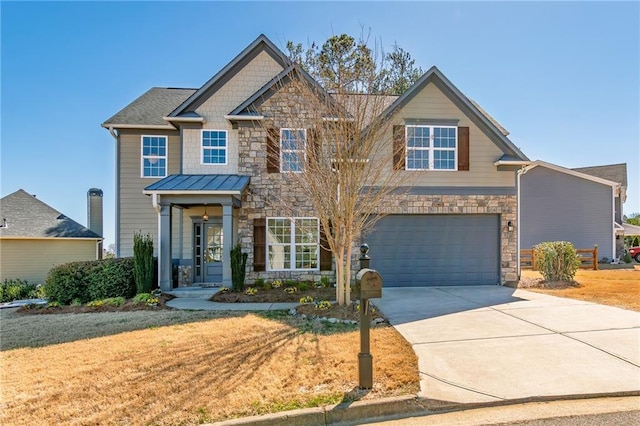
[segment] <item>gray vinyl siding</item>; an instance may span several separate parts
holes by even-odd
[[[410,184],[417,186],[499,187],[515,187],[515,171],[498,171],[493,163],[501,157],[504,153],[437,87],[432,83],[429,84],[400,110],[393,117],[393,123],[398,124],[405,124],[405,120],[426,119],[458,120],[457,126],[469,127],[470,135],[470,170],[461,172],[453,171],[407,171],[411,176]],[[389,148],[389,156],[391,156],[391,148]]]
[[[539,165],[521,176],[520,213],[521,239],[521,249],[529,249],[540,242],[551,241],[569,241],[578,249],[588,249],[598,245],[599,257],[613,258],[613,214],[612,187],[547,168]]]
[[[167,174],[180,173],[180,138],[177,132],[144,130],[136,132],[120,132],[120,147],[119,206],[120,210],[118,244],[120,257],[128,257],[133,255],[133,237],[135,232],[150,233],[154,241],[154,252],[157,256],[158,238],[158,213],[153,209],[151,197],[143,194],[143,189],[161,178],[141,178],[141,135],[161,135],[168,136],[168,157]],[[173,241],[179,241],[179,216],[174,207],[173,212]],[[178,251],[179,245],[174,244],[173,249]],[[174,253],[175,258],[179,253]]]

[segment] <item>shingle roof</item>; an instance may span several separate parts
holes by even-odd
[[[171,126],[162,118],[167,116],[180,105],[196,91],[196,89],[174,88],[167,88],[153,87],[102,124],[103,127],[109,127],[109,125],[138,125]]]
[[[188,174],[174,174],[166,177],[148,186],[144,190],[145,193],[159,192],[184,191],[195,191],[211,193],[220,192],[228,193],[233,192],[241,193],[249,183],[250,178],[248,176],[232,175],[218,175],[198,174],[194,175]]]
[[[596,177],[619,183],[626,188],[627,184],[627,167],[626,163],[621,163],[617,164],[576,168],[571,169],[586,174]]]
[[[6,218],[7,226],[0,228],[0,237],[9,237],[18,238],[22,237],[33,238],[88,238],[103,239],[99,235],[61,213],[22,189],[19,190],[0,199],[0,220]]]

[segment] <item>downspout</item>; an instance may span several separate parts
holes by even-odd
[[[120,184],[120,151],[119,134],[111,125],[108,129],[115,142],[115,164],[116,168],[115,173],[115,244],[115,255],[118,259],[120,256]]]
[[[521,277],[521,219],[521,175],[526,173],[525,165],[516,172],[517,178],[517,225],[516,223],[517,231],[517,277],[519,281]]]
[[[616,189],[621,190],[619,185],[610,187],[612,188],[612,223],[611,221],[612,227],[612,258],[613,260],[617,259],[616,241],[615,216],[615,201]],[[622,201],[620,204],[622,205]]]

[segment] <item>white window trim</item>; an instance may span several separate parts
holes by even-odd
[[[280,161],[280,173],[303,173],[306,162],[307,130],[306,128],[281,128],[280,131],[279,143]],[[296,132],[302,130],[304,135],[304,148],[301,150],[285,150],[282,148],[283,134],[284,131],[291,131]],[[288,170],[283,170],[284,161],[283,160],[283,156],[284,152],[291,153],[302,152],[302,170],[298,171]]]
[[[219,166],[228,165],[229,161],[229,134],[227,130],[217,129],[201,129],[200,146],[200,159],[201,165],[206,166]],[[219,147],[205,147],[203,143],[204,141],[204,132],[225,132],[225,139],[226,145],[224,149],[225,151],[225,163],[204,163],[204,153],[205,149],[219,149]]]
[[[267,259],[266,260],[266,271],[300,271],[302,272],[307,271],[320,271],[320,225],[319,218],[315,217],[266,217],[266,234],[265,250]],[[271,268],[269,258],[269,220],[289,220],[291,225],[291,241],[288,245],[290,248],[291,252],[289,268]],[[296,252],[295,250],[296,246],[309,245],[313,244],[300,243],[296,245],[295,240],[295,226],[297,220],[303,220],[306,219],[311,219],[316,220],[317,224],[316,230],[317,234],[317,243],[315,244],[317,247],[317,264],[316,268],[295,268],[296,256],[295,258]],[[287,246],[287,244],[277,244],[274,246]]]
[[[436,125],[438,124],[430,125],[419,124],[415,125],[405,125],[405,170],[410,171],[423,171],[446,172],[450,172],[457,171],[458,167],[458,156],[459,140],[458,142],[459,135],[458,126],[444,125]],[[408,128],[430,128],[430,140],[429,147],[425,148],[422,147],[418,148],[409,147],[408,144],[409,140],[408,133]],[[455,143],[455,148],[450,148],[434,147],[435,128],[451,128],[455,129],[456,138]],[[445,151],[454,151],[454,165],[452,169],[434,169],[434,150]],[[429,168],[409,168],[409,150],[420,150],[427,151],[429,155]]]
[[[141,155],[140,160],[140,174],[141,178],[148,179],[157,179],[166,177],[168,172],[168,155],[169,151],[168,142],[168,136],[164,135],[141,135],[140,144],[140,151]],[[165,148],[166,156],[144,156],[144,138],[152,138],[154,137],[161,138],[165,138]],[[144,162],[145,158],[165,159],[165,171],[164,175],[158,176],[144,176]]]

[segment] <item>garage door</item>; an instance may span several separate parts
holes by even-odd
[[[370,246],[371,267],[379,272],[383,279],[383,286],[391,287],[414,286],[490,285],[499,283],[499,256],[499,215],[394,215],[381,218],[364,241]]]

